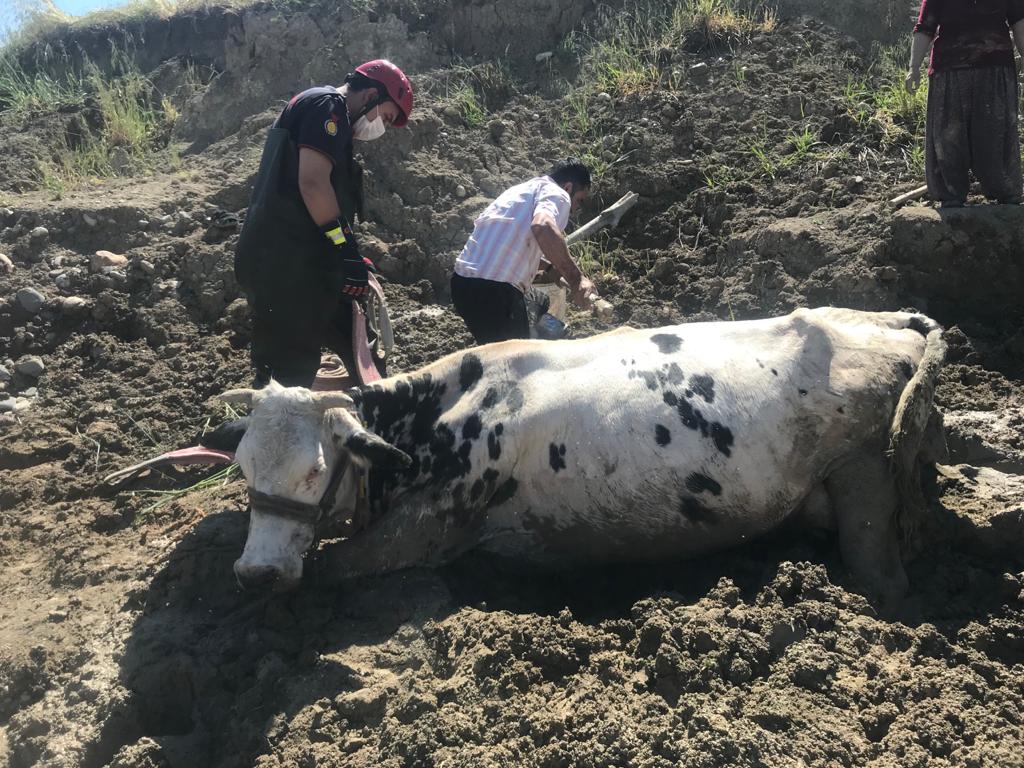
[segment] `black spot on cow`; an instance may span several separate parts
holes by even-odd
[[[666,404],[673,408],[677,407],[679,401],[674,392],[666,391],[663,395],[663,399]]]
[[[692,375],[689,381],[689,388],[708,403],[713,403],[715,398],[715,383],[713,378],[708,375]]]
[[[699,409],[694,407],[688,400],[679,397],[673,393],[665,392],[664,397],[665,403],[676,407],[681,423],[687,428],[698,432],[704,437],[710,437],[718,450],[726,456],[730,456],[734,438],[732,431],[727,427],[718,422],[709,422]]]
[[[492,468],[488,468],[482,473],[482,477],[483,481],[487,484],[493,484],[497,479],[499,475],[498,471]]]
[[[627,361],[625,359],[621,359],[620,361],[621,365],[625,366],[627,365]]]
[[[498,438],[498,434],[495,429],[494,431],[489,431],[487,440],[488,450],[488,455],[492,461],[497,461],[501,455],[501,444]]]
[[[460,366],[460,370],[459,374],[461,391],[465,392],[471,389],[481,378],[483,374],[483,367],[479,356],[473,353],[469,353],[463,356]]]
[[[692,430],[698,430],[706,436],[708,431],[708,423],[699,410],[694,408],[687,399],[679,399],[677,409],[683,425]]]
[[[774,367],[773,369],[772,367],[771,372],[774,376],[778,376],[779,375],[777,370]]]
[[[665,367],[665,377],[668,382],[675,385],[682,384],[685,375],[679,365],[673,362],[669,364]]]
[[[798,393],[802,396],[807,396],[808,392],[808,390],[803,388],[798,388]]]
[[[465,422],[462,429],[462,436],[464,440],[475,440],[480,437],[482,430],[482,423],[479,414],[473,414]]]
[[[731,455],[731,448],[734,443],[734,437],[731,430],[718,422],[711,423],[710,433],[717,450],[727,457]]]
[[[680,348],[682,340],[677,334],[671,334],[660,333],[652,335],[651,340],[658,348],[662,354],[669,354],[677,352]]]
[[[500,436],[503,434],[504,428],[503,423],[499,423],[494,426],[494,431],[496,435]]]
[[[481,402],[481,407],[485,409],[492,408],[497,403],[499,395],[497,389],[493,387],[488,388],[482,401]]]
[[[683,496],[680,503],[680,514],[693,524],[706,524],[714,521],[714,515],[702,502],[691,496]]]
[[[647,388],[652,391],[658,390],[657,376],[652,371],[638,371],[637,373],[644,381]],[[634,372],[630,371],[631,375]]]
[[[548,368],[550,359],[546,354],[530,352],[519,354],[511,360],[511,368],[518,378],[523,378],[539,370],[543,370]]]
[[[905,360],[901,360],[898,364],[899,369],[904,378],[908,379],[912,378],[914,372],[913,368],[909,362]]]
[[[499,506],[507,502],[515,495],[518,485],[517,481],[513,478],[509,478],[497,488],[489,500],[487,504],[488,509]]]
[[[428,445],[433,438],[435,427],[442,411],[441,401],[447,389],[447,383],[433,380],[431,374],[424,374],[399,381],[390,389],[374,386],[350,391],[363,422],[369,430],[407,453],[412,454],[416,448]]]
[[[709,492],[715,496],[720,496],[722,488],[718,482],[702,473],[692,473],[687,478],[685,483],[688,490],[695,494]]]
[[[661,424],[657,424],[655,427],[655,437],[656,441],[659,446],[667,446],[671,441],[671,435],[670,430]]]
[[[840,406],[836,408],[836,411],[841,414],[845,414],[845,411],[843,406]]]
[[[553,442],[549,446],[549,463],[552,469],[555,473],[567,467],[564,458],[566,452],[566,446],[563,444],[557,445]]]
[[[482,495],[485,488],[485,482],[480,478],[479,478],[473,482],[470,492],[470,500],[475,503]]]

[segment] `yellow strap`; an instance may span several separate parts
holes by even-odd
[[[335,227],[325,233],[326,237],[336,246],[339,246],[347,241],[341,227]]]

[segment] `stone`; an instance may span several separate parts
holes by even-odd
[[[690,76],[696,80],[706,80],[710,75],[710,68],[706,62],[701,62],[691,66],[689,69]]]
[[[9,413],[15,411],[16,402],[15,398],[11,397],[7,397],[9,398],[0,399],[0,413]]]
[[[44,295],[34,288],[28,287],[19,290],[16,295],[16,299],[19,305],[26,311],[33,315],[37,314],[42,308],[45,303],[45,299]]]
[[[610,94],[606,92],[599,92],[596,97],[598,101],[605,103],[609,103],[613,100]]]
[[[14,266],[13,262],[6,254],[0,253],[0,274],[8,274],[13,272]]]
[[[148,275],[152,275],[156,273],[156,268],[150,261],[142,259],[137,262],[138,266],[142,272]]]
[[[535,62],[542,63],[551,59],[553,55],[553,51],[547,51],[539,53],[535,56]]]
[[[455,192],[456,196],[461,199],[467,197],[467,191],[464,185],[456,185]]]
[[[62,273],[55,277],[54,281],[57,288],[63,291],[71,290],[72,284],[72,277],[70,273]]]
[[[21,396],[25,398],[33,398],[37,397],[38,393],[38,388],[33,386],[25,389],[21,391]]]
[[[488,124],[488,130],[491,137],[496,143],[500,143],[508,129],[508,124],[501,120],[495,119]]]
[[[19,360],[15,365],[15,370],[22,375],[32,378],[37,378],[41,376],[45,370],[45,366],[41,358],[37,356],[26,356]]]
[[[0,384],[11,380],[11,374],[7,367],[3,365],[0,365]]]
[[[106,268],[114,268],[126,265],[128,261],[127,257],[105,250],[98,250],[90,259],[90,270],[93,272],[99,272]]]
[[[84,314],[91,303],[88,299],[78,296],[72,296],[61,299],[60,304],[61,311],[66,315],[73,316]]]
[[[598,299],[593,304],[593,310],[599,319],[605,322],[608,322],[612,320],[614,316],[614,306],[606,300],[602,299]]]
[[[38,226],[30,231],[30,238],[34,241],[43,241],[49,237],[49,232],[47,228],[42,226]]]
[[[83,214],[82,217],[85,224],[90,227],[95,227],[97,223],[97,219],[93,217],[88,214]]]

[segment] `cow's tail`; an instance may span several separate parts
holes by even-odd
[[[938,378],[946,351],[946,345],[942,338],[942,328],[929,318],[919,315],[912,315],[906,327],[924,335],[926,340],[924,353],[915,372],[901,394],[890,429],[888,454],[899,497],[899,509],[897,513],[897,523],[905,551],[911,551],[917,542],[918,534],[926,515],[927,504],[922,487],[919,460],[923,440],[934,410],[933,399]]]

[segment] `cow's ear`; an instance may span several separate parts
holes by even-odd
[[[230,452],[235,452],[247,428],[249,421],[249,417],[244,417],[226,422],[200,436],[198,441],[201,446],[212,449]]]
[[[408,454],[393,446],[378,436],[363,429],[350,435],[345,441],[344,446],[355,456],[370,464],[375,469],[398,471],[408,468],[412,464],[412,459]]]

